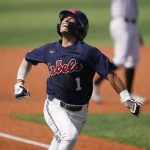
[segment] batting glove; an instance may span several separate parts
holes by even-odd
[[[30,94],[28,90],[29,89],[27,89],[23,86],[22,82],[19,82],[15,84],[15,98],[18,99],[24,99],[29,98]]]
[[[132,99],[131,100],[127,100],[124,104],[130,111],[132,114],[138,117],[141,111],[141,104],[136,101]]]

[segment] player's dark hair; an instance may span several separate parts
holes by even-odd
[[[77,20],[78,23],[76,23],[70,22],[68,25],[68,30],[81,41],[86,37],[89,26],[89,22],[86,16],[83,12],[73,9],[74,10],[64,10],[59,13],[60,22],[62,22],[63,19],[68,16],[74,16]],[[60,36],[62,36],[61,32],[60,31],[60,24],[57,24],[57,31]]]

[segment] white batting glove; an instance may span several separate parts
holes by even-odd
[[[139,115],[141,111],[141,105],[143,105],[143,104],[137,101],[132,98],[131,97],[128,91],[126,90],[122,90],[124,91],[120,92],[120,95],[119,93],[121,100],[121,101],[124,105],[125,106],[126,106],[133,115],[138,116],[139,116]]]
[[[17,84],[16,82],[14,89],[15,87],[15,91],[14,95],[15,93],[15,98],[18,99],[24,99],[29,98],[30,94],[30,92],[28,91],[29,90],[24,87],[22,82],[18,82]]]
[[[124,104],[130,111],[133,115],[138,116],[139,116],[139,115],[141,112],[141,104],[136,101],[132,99],[131,100],[127,100]]]

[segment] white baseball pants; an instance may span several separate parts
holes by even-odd
[[[87,119],[88,106],[87,105],[83,105],[82,110],[78,111],[70,111],[65,109],[60,106],[60,100],[59,100],[55,98],[51,101],[47,99],[46,99],[44,107],[44,117],[46,121],[46,122],[51,129],[53,133],[54,134],[53,139],[49,148],[49,150],[73,150],[73,148],[84,125]]]
[[[122,18],[116,18],[118,19],[113,19],[110,23],[110,31],[114,44],[114,56],[113,61],[116,66],[121,67],[119,66],[123,66],[126,68],[130,68],[134,67],[138,64],[139,60],[139,45],[140,47],[139,39],[139,35],[136,23],[134,23],[124,22],[126,21]]]

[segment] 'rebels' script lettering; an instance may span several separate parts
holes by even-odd
[[[52,65],[49,63],[48,64],[48,69],[50,73],[51,76],[62,73],[71,73],[75,71],[78,72],[81,70],[82,70],[83,67],[82,64],[78,63],[75,59],[71,59],[68,63],[69,64],[62,64],[62,60],[57,60],[56,62],[56,66]]]

